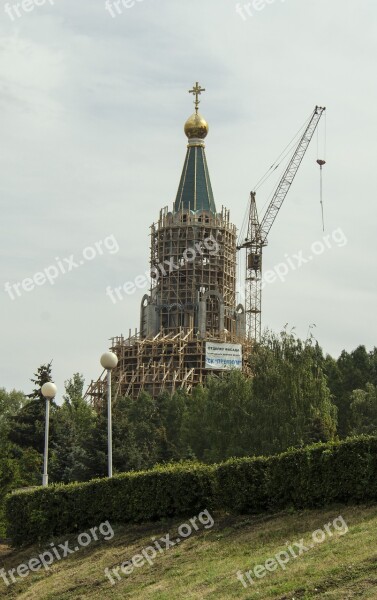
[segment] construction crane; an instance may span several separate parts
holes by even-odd
[[[238,250],[244,248],[246,252],[245,301],[245,307],[247,336],[250,340],[259,341],[261,337],[262,280],[262,252],[268,241],[268,235],[293,181],[321,117],[326,108],[316,106],[310,118],[307,126],[273,195],[261,222],[259,220],[255,196],[255,191],[250,193],[250,201],[248,217],[248,227],[247,236],[243,243],[237,246]]]

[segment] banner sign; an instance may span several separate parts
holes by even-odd
[[[242,369],[242,345],[240,344],[217,343],[211,342],[206,342],[206,351],[205,368],[210,369]]]

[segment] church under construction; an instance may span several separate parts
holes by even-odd
[[[219,373],[228,368],[237,368],[247,372],[251,341],[246,339],[245,311],[243,305],[236,303],[236,227],[231,223],[229,212],[225,207],[217,212],[206,159],[204,140],[208,133],[208,125],[199,112],[199,95],[205,90],[197,83],[190,92],[194,94],[195,111],[185,123],[184,130],[188,140],[186,155],[175,201],[172,208],[165,207],[161,210],[157,221],[151,227],[150,269],[151,277],[150,291],[141,300],[139,330],[127,337],[122,336],[111,338],[111,351],[118,356],[118,364],[112,374],[114,395],[137,397],[143,390],[155,396],[164,391],[172,392],[181,387],[189,391],[194,386],[203,382],[209,373]],[[95,405],[105,397],[106,372],[96,381],[92,381],[87,392]]]

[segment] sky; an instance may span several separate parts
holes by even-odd
[[[145,287],[114,303],[106,292],[146,273],[149,259],[149,228],[164,206],[173,207],[187,146],[182,126],[193,110],[193,98],[187,92],[197,80],[207,91],[201,95],[200,111],[209,123],[206,152],[217,209],[229,208],[232,222],[240,229],[247,209],[250,192],[318,104],[327,108],[269,236],[269,243],[264,252],[264,270],[273,272],[263,290],[262,325],[278,332],[286,326],[304,340],[311,330],[325,352],[337,357],[343,349],[350,351],[362,344],[371,350],[376,344],[376,170],[375,165],[377,128],[375,62],[377,51],[377,6],[373,0],[271,0],[267,1],[197,0],[176,3],[171,0],[108,0],[26,0],[18,2],[0,0],[1,266],[0,270],[1,360],[0,387],[31,392],[30,378],[39,366],[53,359],[53,377],[58,387],[58,402],[64,392],[64,382],[80,371],[87,384],[101,374],[100,355],[109,348],[109,339],[139,327],[139,306]],[[278,170],[256,193],[260,216],[277,181]],[[324,158],[323,179],[325,234],[322,230],[317,158]],[[239,300],[244,286],[240,277]]]

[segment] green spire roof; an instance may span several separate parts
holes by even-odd
[[[216,209],[205,155],[204,144],[192,145],[189,144],[186,156],[181,178],[174,206],[174,212],[178,212],[182,209],[190,209],[191,211],[206,210],[215,213]]]

